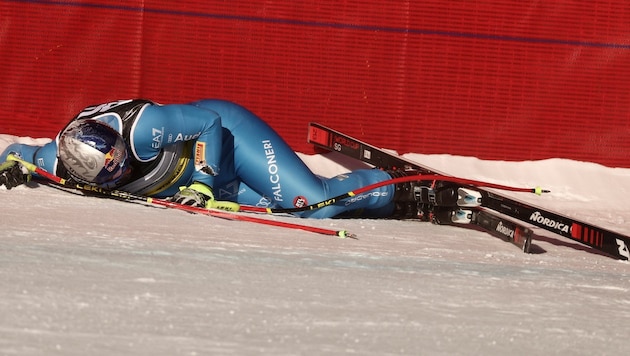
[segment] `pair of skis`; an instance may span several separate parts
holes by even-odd
[[[470,222],[481,227],[493,235],[501,237],[528,252],[531,241],[532,230],[527,226],[535,226],[580,243],[621,260],[630,260],[630,237],[625,235],[602,228],[583,221],[500,194],[493,190],[473,185],[464,185],[478,192],[481,200],[479,206],[475,208],[473,214],[470,218]],[[431,168],[396,155],[320,124],[310,123],[308,133],[308,141],[318,147],[337,152],[364,162],[378,168],[392,170],[414,170],[422,174],[436,174],[448,177],[448,175],[439,172]],[[453,209],[454,214],[463,209]]]

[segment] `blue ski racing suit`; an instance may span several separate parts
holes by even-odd
[[[291,208],[320,202],[363,186],[390,179],[390,173],[374,169],[360,169],[331,178],[323,178],[313,173],[279,135],[267,124],[253,113],[240,105],[224,100],[203,100],[187,104],[160,105],[148,100],[135,99],[90,106],[77,115],[73,120],[95,119],[106,123],[122,134],[128,148],[131,168],[131,178],[116,189],[136,194],[165,198],[175,195],[182,186],[187,186],[196,180],[212,188],[216,199],[271,208]],[[301,217],[326,218],[352,214],[368,217],[388,217],[394,210],[395,185],[387,185],[380,188],[349,198],[327,207],[298,213]],[[16,153],[24,159],[63,178],[70,178],[69,174],[58,161],[57,145],[60,139],[58,134],[56,139],[42,146],[32,146],[16,143],[8,146],[0,157],[0,162],[4,162],[9,153]]]

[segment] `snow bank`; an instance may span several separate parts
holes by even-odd
[[[409,354],[570,354],[574,355],[619,354],[626,352],[630,313],[630,264],[603,256],[574,243],[536,228],[531,254],[524,254],[512,245],[477,230],[408,221],[364,220],[315,220],[274,217],[270,218],[356,232],[360,240],[346,240],[249,223],[224,220],[138,204],[82,196],[48,187],[32,185],[0,190],[2,226],[0,237],[0,354],[133,355],[359,354],[364,355]],[[630,207],[626,199],[630,183],[630,170],[609,168],[587,163],[556,159],[533,162],[491,162],[469,157],[411,154],[405,156],[455,175],[513,185],[541,185],[554,191],[550,195],[526,199],[597,223],[614,230],[629,233]],[[334,154],[301,157],[318,174],[330,176],[364,165]],[[0,150],[12,142],[47,142],[0,135]]]

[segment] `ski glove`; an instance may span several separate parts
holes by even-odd
[[[214,195],[212,191],[212,188],[200,182],[196,181],[187,187],[180,187],[180,191],[175,194],[171,199],[172,201],[180,204],[187,205],[195,207],[199,207],[208,208],[212,207],[214,200]]]
[[[200,207],[208,209],[213,208],[232,212],[236,212],[240,211],[240,205],[237,203],[229,201],[219,201],[215,200],[212,190],[210,187],[202,183],[196,181],[187,187],[180,187],[180,191],[171,198],[171,201],[178,203],[195,207]]]
[[[4,186],[9,189],[28,182],[31,180],[31,173],[17,161],[6,161],[0,165],[0,186]]]

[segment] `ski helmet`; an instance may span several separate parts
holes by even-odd
[[[58,145],[58,157],[71,176],[77,180],[109,189],[116,187],[129,171],[128,153],[124,139],[116,130],[104,123],[93,119],[85,119],[71,122],[60,135]]]

